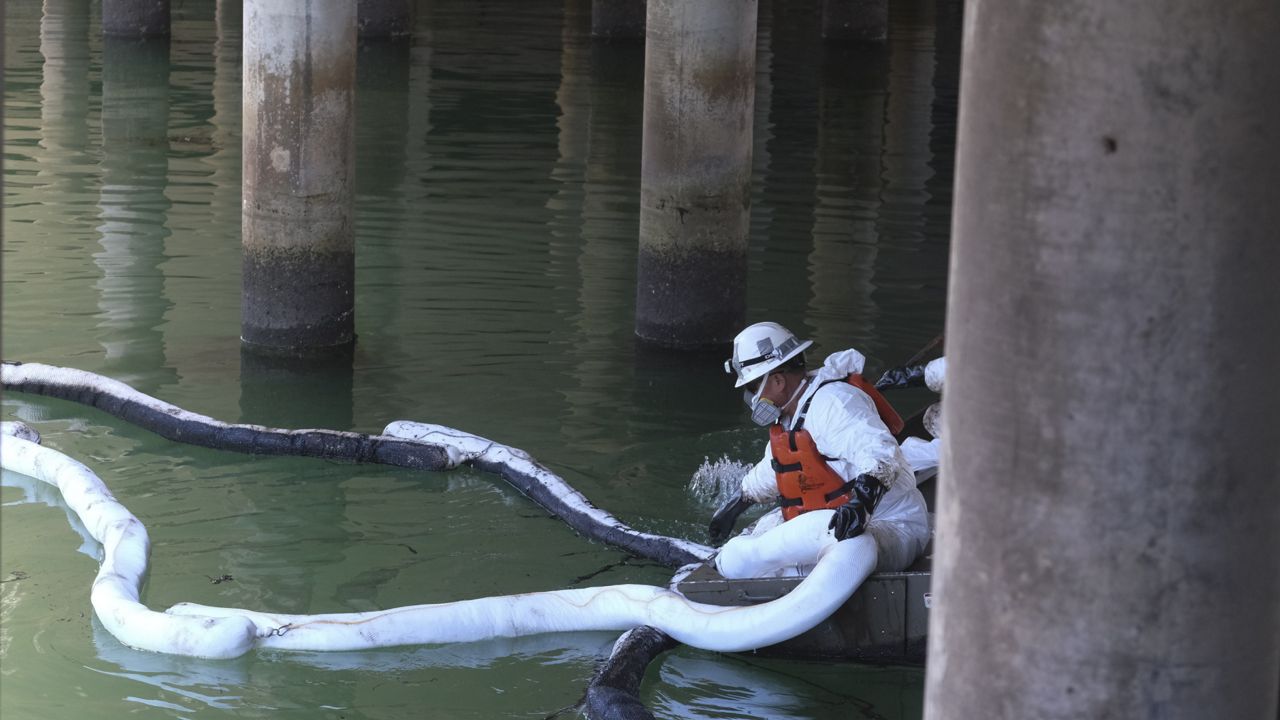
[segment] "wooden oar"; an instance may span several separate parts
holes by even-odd
[[[940,333],[916,353],[912,357],[902,364],[904,366],[912,365],[917,363],[936,347],[943,343],[945,333]]]

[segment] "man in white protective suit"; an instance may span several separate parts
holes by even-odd
[[[931,537],[925,501],[886,421],[900,425],[901,420],[874,387],[860,376],[866,359],[853,348],[834,353],[814,372],[806,369],[804,350],[811,346],[777,323],[763,322],[746,327],[733,341],[733,357],[725,363],[726,371],[735,376],[756,424],[769,428],[770,436],[763,459],[743,476],[739,492],[714,515],[709,528],[712,539],[718,542],[731,534],[736,519],[750,504],[777,501],[780,506],[761,518],[751,531],[728,540],[716,557],[717,569],[727,578],[757,577],[807,572],[825,546],[866,533],[875,539],[877,571],[902,571],[918,557]]]

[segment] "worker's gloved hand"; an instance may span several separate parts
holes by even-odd
[[[863,534],[869,517],[866,507],[857,499],[853,498],[848,502],[836,508],[828,527],[837,541],[845,540]]]
[[[711,519],[708,530],[711,541],[716,544],[724,541],[732,534],[737,518],[749,507],[753,504],[750,500],[743,498],[740,488],[722,507],[718,509]]]
[[[848,502],[836,508],[828,527],[838,541],[862,535],[868,520],[886,491],[885,485],[875,476],[868,473],[857,475],[852,483],[852,496]]]
[[[925,385],[925,364],[916,364],[887,369],[874,386],[878,389],[916,387]]]

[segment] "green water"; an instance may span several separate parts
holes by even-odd
[[[101,372],[181,407],[226,421],[376,432],[393,419],[447,424],[525,449],[600,505],[639,529],[702,540],[712,503],[689,492],[690,476],[708,458],[755,459],[761,442],[721,370],[722,353],[671,354],[638,347],[632,333],[644,46],[593,43],[560,3],[437,1],[421,5],[414,41],[361,48],[357,102],[357,348],[352,366],[292,377],[242,359],[239,346],[240,20],[212,2],[176,2],[169,48],[102,40],[95,2],[49,0],[5,3],[3,356]],[[144,601],[154,609],[185,601],[302,613],[351,611],[583,585],[667,581],[669,571],[580,538],[494,476],[470,470],[437,474],[292,458],[257,458],[173,444],[84,406],[6,393],[2,415],[27,421],[54,447],[88,464],[147,527],[153,544]],[[818,355],[855,345],[880,364],[902,359],[939,332],[943,324],[959,35],[956,3],[917,0],[892,3],[892,38],[882,46],[827,48],[815,37],[813,3],[761,1],[748,317],[777,319],[815,341]],[[544,718],[576,703],[614,635],[587,633],[451,646],[330,654],[253,653],[236,661],[201,661],[132,651],[97,625],[87,600],[98,548],[78,534],[54,491],[6,473],[0,502],[0,717],[20,718]],[[922,702],[922,671],[728,656],[681,648],[651,666],[642,697],[660,717],[918,718]]]

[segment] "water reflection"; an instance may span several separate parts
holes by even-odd
[[[864,352],[875,352],[874,340],[878,334],[881,310],[873,298],[881,238],[876,226],[881,208],[882,161],[885,151],[887,85],[886,76],[890,51],[883,43],[857,43],[825,41],[822,46],[817,105],[817,158],[813,172],[817,182],[812,251],[806,259],[812,287],[808,308],[815,344],[828,352],[854,345]]]
[[[91,176],[86,173],[69,174],[61,171],[67,164],[78,165],[88,161],[87,153],[90,141],[88,120],[90,91],[89,0],[45,0],[39,26],[39,50],[44,62],[40,82],[40,114],[41,144],[45,160],[41,175],[49,182],[51,191],[79,195],[85,191]]]
[[[168,182],[169,74],[169,37],[140,40],[112,37],[103,38],[102,143],[99,241],[101,250],[92,256],[102,275],[95,287],[99,292],[98,336],[106,355],[105,365],[116,377],[150,394],[177,381],[176,370],[166,365],[162,327],[166,312],[173,306],[165,294],[165,274],[160,266],[167,260],[165,242],[170,233],[165,222],[170,203],[165,193]]]
[[[210,90],[213,114],[209,121],[211,127],[210,152],[202,158],[210,167],[210,204],[235,207],[235,215],[239,215],[240,195],[241,121],[242,105],[241,84],[242,46],[241,39],[243,16],[243,0],[217,0],[213,25],[215,36],[212,51],[212,66],[213,74]]]
[[[950,192],[955,133],[955,87],[939,82],[937,72],[948,72],[948,83],[958,83],[957,64],[950,55],[940,61],[937,45],[950,37],[958,54],[959,3],[952,0],[914,0],[889,5],[893,29],[888,44],[889,60],[882,190],[876,226],[881,238],[882,257],[874,300],[882,308],[898,313],[917,313],[940,302],[945,296],[946,255],[938,241],[948,237],[950,220]],[[886,325],[878,333],[885,345],[902,348],[883,360],[898,363],[941,329],[940,321],[929,328],[905,328],[900,323]]]
[[[57,487],[31,477],[3,469],[0,473],[0,487],[16,488],[22,492],[22,499],[5,502],[5,506],[12,505],[38,503],[54,508],[58,508],[63,511],[71,528],[82,540],[76,551],[95,560],[101,560],[101,545],[92,536],[79,517],[66,504]]]
[[[37,254],[66,261],[65,273],[80,278],[97,275],[84,249],[94,236],[98,176],[88,168],[96,159],[96,140],[93,50],[90,43],[90,3],[85,0],[48,0],[43,3],[7,3],[5,13],[38,11],[22,25],[22,39],[38,38],[37,56],[23,53],[23,44],[5,41],[5,87],[21,87],[34,80],[38,85],[38,117],[27,116],[24,102],[5,102],[6,134],[6,207],[4,308],[24,308],[42,318],[56,318],[78,337],[81,348],[91,328],[92,287],[83,281],[65,289],[59,297],[43,298],[29,286],[48,270],[13,261],[15,247],[23,247],[28,255]],[[44,212],[37,197],[57,209],[53,212]],[[23,233],[11,232],[12,223],[23,223]],[[38,16],[38,28],[29,23]]]
[[[570,386],[565,392],[567,412],[561,416],[561,431],[566,440],[602,452],[619,447],[618,433],[600,423],[594,400],[609,396],[619,379],[632,376],[630,357],[625,350],[631,347],[634,322],[628,309],[635,282],[639,160],[634,151],[639,146],[643,103],[643,43],[592,39],[581,15],[566,15],[562,59],[562,83],[558,95],[561,157],[555,169],[562,188],[552,201],[563,211],[558,225],[566,241],[551,250],[565,260],[564,277],[577,285],[576,297],[567,317],[575,332],[568,344]]]
[[[432,160],[426,144],[431,128],[431,88],[432,47],[428,13],[417,13],[413,37],[362,41],[358,57],[356,148],[357,164],[356,187],[356,284],[361,301],[357,303],[357,364],[365,370],[354,377],[357,408],[355,416],[369,418],[378,429],[393,417],[407,416],[414,408],[403,404],[400,389],[410,382],[402,373],[416,362],[404,343],[403,330],[416,324],[414,316],[405,317],[406,289],[416,283],[403,237],[416,237],[421,230],[418,211],[429,192],[420,179],[430,170]],[[403,72],[377,66],[394,61],[403,62]],[[393,183],[380,180],[384,170],[398,180]]]
[[[690,719],[715,718],[776,718],[801,716],[818,719],[845,720],[864,717],[871,720],[918,715],[921,702],[914,698],[914,684],[921,679],[923,672],[798,662],[761,661],[740,657],[711,657],[696,651],[680,649],[663,657],[657,671],[660,682],[652,707],[658,717]],[[835,686],[814,680],[827,675],[840,676],[844,682]]]
[[[321,428],[337,430],[351,430],[353,425],[353,349],[349,346],[332,352],[323,357],[309,358],[277,357],[256,352],[243,346],[240,353],[240,420],[245,423],[283,428]],[[298,397],[309,398],[309,404],[304,408],[293,400]]]
[[[768,9],[761,5],[761,17],[768,19],[769,53],[772,75],[769,82],[767,125],[754,130],[762,137],[768,164],[757,172],[752,202],[753,214],[749,279],[748,322],[772,319],[788,325],[795,332],[812,336],[812,325],[800,322],[809,293],[810,277],[803,258],[811,252],[816,179],[813,173],[817,150],[817,71],[822,45],[818,26],[816,0],[774,0]]]

